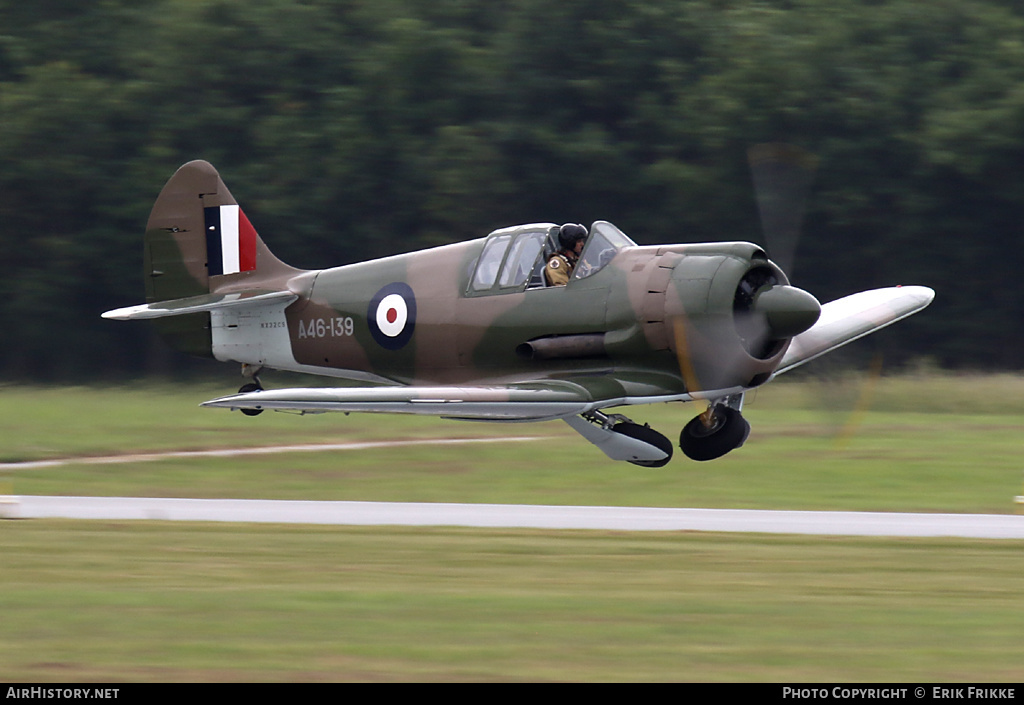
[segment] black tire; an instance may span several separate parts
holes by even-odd
[[[666,457],[658,461],[627,461],[635,465],[651,468],[663,467],[671,460],[674,450],[671,441],[663,435],[647,426],[643,426],[628,422],[623,422],[614,426],[612,430],[623,435],[636,439],[653,446],[666,453]]]
[[[245,384],[238,391],[239,394],[258,391],[262,391],[262,386],[258,383],[254,382]],[[262,413],[264,409],[246,409],[244,408],[239,410],[245,415],[250,416],[256,416]]]
[[[750,432],[750,425],[742,416],[739,411],[730,407],[716,406],[713,410],[713,422],[710,427],[706,427],[700,415],[695,417],[684,427],[680,435],[680,448],[688,458],[698,461],[706,461],[718,458],[743,444]]]

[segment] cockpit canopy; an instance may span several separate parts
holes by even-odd
[[[546,262],[558,249],[558,226],[550,223],[540,223],[498,229],[488,235],[471,277],[467,294],[482,295],[546,288],[544,270]],[[592,225],[572,278],[581,279],[594,275],[606,266],[619,250],[636,245],[633,241],[614,225],[606,221],[596,221]]]

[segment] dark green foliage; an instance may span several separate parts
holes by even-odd
[[[100,321],[101,310],[142,301],[141,256],[145,217],[161,186],[180,164],[199,157],[214,163],[277,255],[299,267],[328,266],[482,235],[496,227],[523,222],[610,219],[641,243],[759,238],[746,149],[759,141],[792,141],[819,155],[820,166],[796,260],[795,281],[826,300],[866,287],[906,282],[932,285],[939,293],[933,308],[878,338],[889,361],[926,354],[947,365],[1018,368],[1024,297],[1019,268],[1024,217],[1024,10],[1005,0],[778,1],[668,0],[519,0],[499,4],[480,0],[184,0],[16,3],[0,0],[0,320],[7,344],[0,348],[0,376],[46,378],[145,371],[166,362],[147,327]]]

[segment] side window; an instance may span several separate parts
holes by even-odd
[[[492,288],[497,277],[499,268],[512,235],[501,235],[492,238],[485,245],[478,262],[472,284],[472,289],[476,291],[486,290]]]
[[[546,258],[554,249],[553,233],[557,233],[559,227],[548,223],[535,223],[496,230],[488,235],[477,258],[467,266],[471,268],[469,285],[465,293],[470,296],[504,294],[545,287],[544,268]]]
[[[545,233],[541,232],[528,232],[520,235],[512,245],[500,278],[500,284],[501,288],[519,286],[525,283],[533,270],[542,246]]]

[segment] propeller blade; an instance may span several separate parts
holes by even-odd
[[[883,357],[880,353],[876,353],[872,360],[870,367],[864,378],[861,382],[857,400],[836,438],[836,447],[842,450],[846,449],[854,435],[861,426],[874,398],[874,394],[883,371]]]
[[[692,363],[685,327],[685,321],[681,318],[674,318],[672,321],[676,355],[681,375],[686,386],[687,393],[691,394],[701,390],[701,386]]]
[[[746,356],[741,347],[728,345],[728,340],[735,337],[736,333],[728,319],[723,319],[710,330],[696,331],[687,329],[687,320],[684,315],[671,318],[675,353],[680,372],[688,394],[699,396],[704,393],[735,385],[734,376],[741,367]],[[710,368],[705,364],[698,373],[694,358],[707,360],[710,349],[714,351],[716,364]]]
[[[747,151],[766,245],[774,261],[788,274],[792,269],[794,256],[807,199],[819,160],[813,154],[794,145],[778,143],[768,143],[753,146]]]

